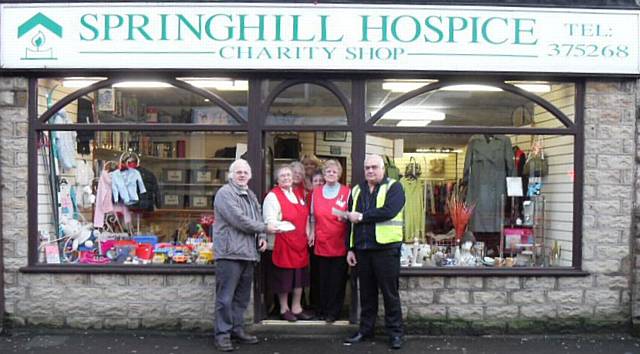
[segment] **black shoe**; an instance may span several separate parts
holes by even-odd
[[[221,335],[215,337],[215,346],[218,351],[227,352],[233,351],[234,349],[233,345],[232,345],[230,336],[228,335]]]
[[[390,348],[393,349],[398,350],[396,349],[401,349],[403,344],[403,340],[402,337],[398,336],[392,336],[394,337],[390,337],[389,344]]]
[[[336,320],[337,319],[331,316],[327,316],[325,319],[325,322],[328,323],[334,323]]]
[[[299,313],[293,313],[294,316],[299,320],[310,320],[314,318],[314,314],[310,311],[304,310]]]
[[[231,333],[231,339],[234,339],[243,344],[257,344],[259,341],[257,337],[252,335],[247,334],[244,330],[240,329],[241,330],[236,330]]]
[[[356,332],[355,334],[350,337],[347,338],[342,344],[349,345],[364,342],[370,338],[370,336],[362,334],[361,332]]]

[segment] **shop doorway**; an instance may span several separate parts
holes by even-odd
[[[338,182],[349,187],[352,175],[351,156],[351,134],[347,132],[302,131],[298,132],[273,131],[264,133],[263,138],[265,154],[262,181],[263,199],[277,184],[276,172],[283,166],[290,166],[296,162],[302,163],[306,181],[306,192],[311,193],[309,182],[313,179],[314,175],[322,173],[323,163],[329,160],[337,161],[343,169]],[[281,320],[279,301],[273,290],[273,272],[272,251],[275,237],[270,237],[268,251],[264,253],[262,259],[256,279],[256,319],[265,324],[276,323]],[[303,289],[302,306],[314,314],[313,320],[297,321],[300,325],[324,323],[324,316],[317,315],[320,308],[319,275],[314,249],[309,247],[310,263],[307,270],[309,274],[309,286]],[[357,303],[353,297],[351,276],[347,273],[345,277],[345,293],[340,312],[336,322],[345,324],[354,318],[355,307]],[[306,204],[311,199],[309,195]]]

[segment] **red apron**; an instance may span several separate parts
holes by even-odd
[[[309,213],[309,210],[297,195],[299,203],[295,204],[291,203],[280,187],[275,187],[272,191],[278,199],[282,214],[282,221],[287,221],[292,223],[295,227],[294,231],[279,233],[276,234],[272,258],[274,265],[281,268],[292,269],[296,269],[306,267],[309,261],[308,254],[308,243],[306,231],[306,227]]]
[[[319,256],[330,257],[346,256],[346,247],[345,240],[347,228],[347,223],[343,222],[336,216],[331,213],[333,208],[343,211],[347,211],[350,189],[345,186],[341,186],[336,198],[330,199],[323,198],[322,187],[315,188],[313,192],[313,203],[315,222],[315,240],[314,253]]]
[[[295,187],[294,185],[293,190],[294,194],[298,197],[299,200],[303,200],[306,205],[307,209],[310,210],[311,194],[311,193],[306,190],[304,186],[304,182]]]

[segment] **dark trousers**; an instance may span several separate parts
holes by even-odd
[[[360,333],[367,335],[373,335],[378,311],[378,289],[382,291],[385,311],[385,326],[388,336],[403,336],[402,314],[399,293],[400,253],[400,248],[379,250],[356,250],[357,266],[361,306],[360,321]]]
[[[250,261],[245,261],[220,259],[216,261],[216,288],[215,311],[215,336],[229,335],[232,331],[241,329],[244,323],[244,313],[249,303],[252,286],[251,287],[254,269],[254,262]]]
[[[320,274],[318,267],[318,257],[314,253],[314,248],[310,246],[309,251],[309,272],[310,276],[309,297],[309,302],[307,307],[316,310],[316,312],[321,312]]]
[[[319,299],[320,305],[319,311],[321,315],[335,319],[339,317],[344,302],[347,273],[346,256],[332,257],[314,256],[317,262]]]

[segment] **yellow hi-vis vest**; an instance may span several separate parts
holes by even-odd
[[[403,212],[401,209],[396,216],[388,221],[376,223],[375,231],[376,233],[376,243],[385,244],[397,242],[401,242],[403,239]],[[395,181],[394,179],[389,178],[388,182],[380,185],[376,200],[376,208],[382,208],[386,200],[386,195],[388,190]],[[359,185],[356,185],[352,191],[353,203],[351,211],[356,211],[359,195],[361,191]],[[350,247],[354,247],[354,233],[355,225],[351,228],[350,241]]]

